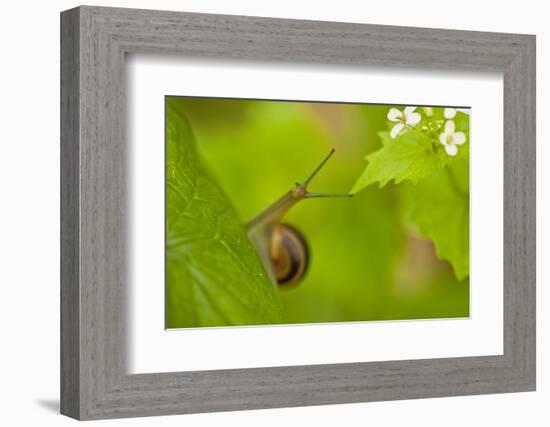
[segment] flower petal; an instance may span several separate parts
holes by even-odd
[[[394,139],[396,138],[405,125],[401,122],[394,125],[390,133],[391,138]]]
[[[459,145],[461,145],[465,143],[466,141],[466,135],[462,132],[455,132],[453,136],[453,143]]]
[[[406,117],[415,111],[417,107],[408,106],[404,108],[404,113],[405,117]]]
[[[393,106],[389,111],[387,115],[387,118],[391,121],[397,121],[401,118],[403,117],[403,113],[399,110],[397,108],[393,108]]]
[[[408,115],[406,115],[406,124],[411,125],[409,126],[414,126],[419,123],[421,119],[421,115],[420,114],[416,112],[413,112]]]
[[[445,149],[448,155],[450,156],[454,156],[456,155],[458,151],[458,147],[456,145],[452,144],[447,144],[446,146],[445,144]]]
[[[455,117],[457,112],[458,111],[454,108],[445,108],[444,111],[444,117],[447,119],[451,119]]]
[[[423,107],[424,113],[425,111],[426,116],[430,117],[433,116],[433,108],[431,107]]]
[[[439,140],[441,144],[446,145],[447,145],[447,138],[448,134],[444,132],[439,135]]]
[[[445,133],[449,134],[453,134],[455,131],[455,125],[454,121],[450,120],[448,120],[445,125]]]

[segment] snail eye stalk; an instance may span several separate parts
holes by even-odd
[[[353,194],[334,194],[314,193],[309,193],[309,192],[303,197],[308,198],[328,198],[347,197],[353,197]]]
[[[323,161],[322,161],[312,173],[304,182],[305,183],[301,184],[303,187],[307,187],[308,185],[321,169],[334,153],[335,149],[333,148]]]
[[[317,167],[312,173],[304,182],[303,184],[296,183],[296,186],[304,189],[305,191],[304,198],[323,198],[344,197],[353,197],[353,194],[337,194],[315,193],[311,193],[306,190],[307,186],[322,168],[334,153],[335,149],[333,148],[321,163]]]

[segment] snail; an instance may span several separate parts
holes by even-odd
[[[352,197],[352,194],[332,194],[310,193],[307,188],[309,184],[336,150],[332,149],[328,155],[302,184],[298,183],[286,193],[250,221],[247,225],[248,236],[256,247],[260,257],[272,281],[282,287],[290,287],[298,283],[304,276],[308,268],[310,255],[307,241],[301,232],[293,226],[282,222],[284,216],[290,208],[303,199],[330,197]]]

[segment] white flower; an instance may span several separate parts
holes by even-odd
[[[447,119],[452,119],[456,116],[457,110],[454,108],[445,108],[444,111],[444,117]]]
[[[455,132],[455,124],[453,120],[448,120],[445,125],[444,132],[441,133],[439,137],[440,142],[443,144],[448,155],[453,156],[457,155],[458,149],[457,145],[463,145],[466,141],[466,135],[462,132]]]
[[[444,111],[444,117],[447,119],[453,119],[458,111],[469,115],[470,113],[470,109],[468,108],[445,108]]]
[[[421,118],[420,114],[415,112],[416,107],[412,107],[408,106],[402,111],[396,108],[391,108],[387,114],[387,118],[391,121],[396,123],[391,130],[390,134],[391,138],[396,138],[403,128],[407,125],[413,127],[420,122]]]

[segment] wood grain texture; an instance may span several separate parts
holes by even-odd
[[[61,78],[62,98],[60,115],[61,119],[60,137],[61,136],[60,162],[62,166],[61,177],[61,240],[60,244],[61,252],[61,337],[60,341],[61,367],[60,373],[61,399],[61,412],[73,417],[78,417],[80,412],[80,385],[79,378],[80,366],[79,323],[80,314],[79,309],[80,292],[79,283],[79,167],[79,106],[80,86],[79,77],[79,10],[67,11],[61,22]]]
[[[78,419],[93,419],[296,406],[535,390],[535,36],[340,23],[92,7],[85,6],[62,13],[61,119],[62,257],[62,363],[61,392],[62,413]],[[501,71],[504,76],[504,163],[504,354],[497,356],[188,372],[128,375],[125,368],[126,334],[125,314],[128,234],[125,214],[127,207],[126,164],[124,55],[128,53],[175,54],[190,57],[235,58],[247,60],[288,61],[297,66],[307,63],[352,67],[379,65],[457,70]]]

